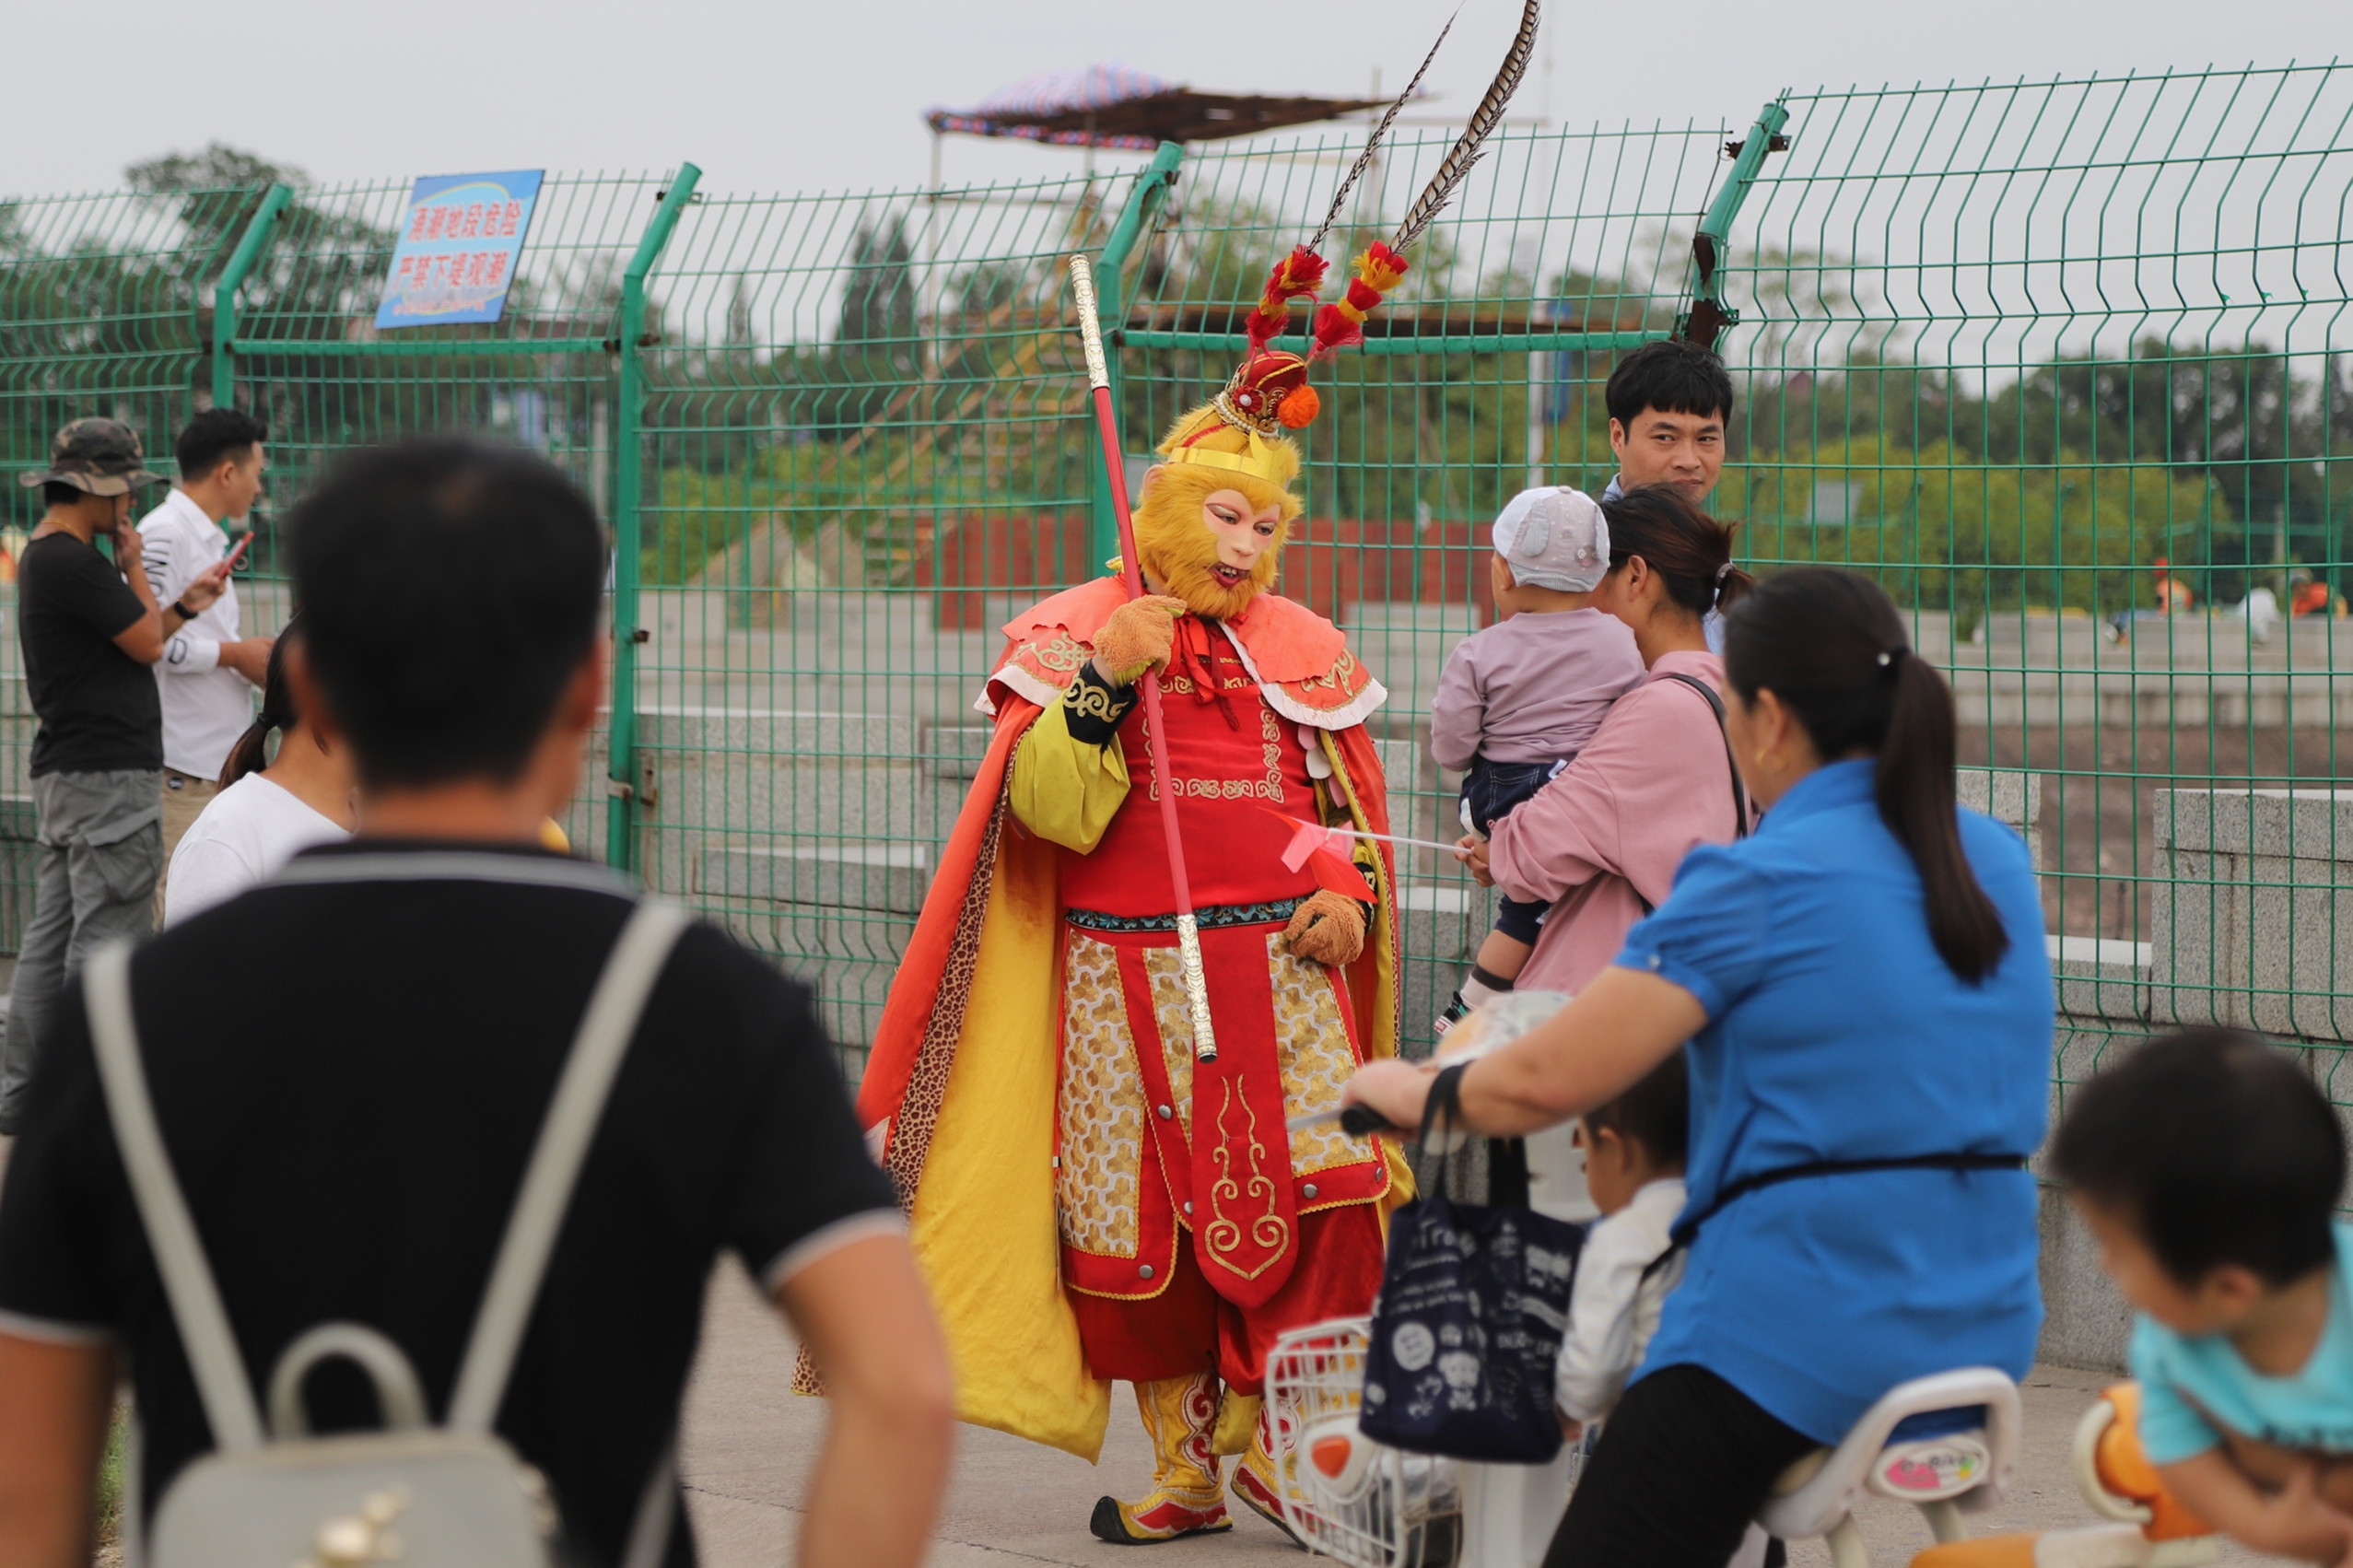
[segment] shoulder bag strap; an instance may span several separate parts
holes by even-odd
[[[1698,693],[1707,703],[1715,717],[1724,746],[1736,809],[1735,838],[1748,837],[1750,807],[1729,740],[1726,710],[1719,694],[1703,681],[1680,672],[1662,674],[1661,679],[1680,684]]]
[[[132,943],[127,939],[105,945],[85,964],[82,984],[102,1090],[129,1183],[153,1252],[217,1447],[226,1451],[257,1449],[264,1440],[260,1410],[191,1215],[171,1170],[140,1061],[129,986]]]
[[[684,909],[651,897],[640,902],[625,925],[589,1002],[510,1217],[456,1383],[447,1422],[451,1430],[486,1432],[492,1427],[552,1249],[611,1086],[653,986],[691,918]]]
[[[1446,1147],[1436,1154],[1434,1167],[1428,1185],[1443,1197],[1446,1195],[1446,1178],[1452,1149],[1462,1141],[1463,1119],[1459,1106],[1459,1082],[1469,1063],[1458,1062],[1438,1071],[1427,1094],[1418,1135],[1420,1146],[1426,1152],[1431,1146],[1434,1130],[1454,1135]]]

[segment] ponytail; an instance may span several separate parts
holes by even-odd
[[[1963,854],[1959,836],[1954,782],[1956,715],[1949,691],[1940,674],[1905,648],[1893,654],[1891,667],[1894,694],[1876,767],[1876,796],[1881,817],[1909,851],[1922,878],[1932,942],[1956,975],[1973,984],[1982,981],[2008,950],[2009,937]]]
[[[1758,585],[1727,624],[1727,681],[1748,703],[1768,688],[1793,712],[1825,763],[1862,749],[1876,754],[1875,796],[1881,819],[1908,852],[1921,879],[1931,942],[1955,976],[1974,986],[1991,973],[2009,948],[2009,935],[1962,852],[1955,793],[1956,714],[1949,688],[1938,673],[1909,649],[1900,616],[1883,591],[1864,576],[1826,568],[1799,568]]]
[[[240,735],[229,752],[217,782],[225,790],[250,774],[264,770],[268,764],[267,744],[271,732],[290,729],[299,721],[284,666],[287,651],[299,634],[300,613],[299,608],[275,640],[268,661],[262,706],[252,724]]]
[[[1750,574],[1732,564],[1727,559],[1719,569],[1715,591],[1711,608],[1720,614],[1728,613],[1733,606],[1743,600],[1758,587],[1758,580]],[[1728,536],[1730,525],[1726,525]]]
[[[263,770],[266,766],[266,746],[268,736],[279,726],[263,711],[233,744],[218,779],[218,788],[225,790],[250,774]]]
[[[1755,579],[1730,562],[1733,529],[1693,506],[1675,486],[1650,485],[1599,503],[1609,530],[1610,572],[1618,572],[1631,558],[1641,556],[1664,583],[1668,600],[1695,615],[1729,609],[1755,587]]]

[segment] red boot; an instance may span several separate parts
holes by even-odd
[[[1294,1544],[1305,1550],[1310,1550],[1284,1516],[1282,1501],[1284,1481],[1270,1453],[1266,1416],[1262,1411],[1249,1447],[1231,1476],[1229,1489],[1235,1498],[1280,1529]]]
[[[1147,1544],[1195,1534],[1231,1530],[1232,1525],[1221,1494],[1220,1466],[1210,1446],[1219,1405],[1220,1385],[1212,1374],[1140,1383],[1135,1385],[1141,1419],[1154,1448],[1154,1487],[1140,1502],[1125,1503],[1107,1495],[1098,1501],[1089,1526],[1095,1538],[1113,1544]]]

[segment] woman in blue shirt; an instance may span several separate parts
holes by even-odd
[[[1557,1124],[1612,1099],[1674,1049],[1687,1050],[1692,1103],[1688,1206],[1678,1228],[1691,1257],[1635,1381],[1606,1427],[1548,1556],[1548,1564],[1721,1567],[1785,1466],[1844,1432],[1895,1383],[1966,1364],[2027,1371],[2040,1324],[2035,1185],[2022,1166],[2044,1133],[2053,1001],[2039,895],[2024,845],[2008,829],[1954,802],[1954,706],[1940,675],[1909,650],[1895,606],[1867,578],[1804,568],[1767,580],[1727,617],[1727,735],[1750,791],[1769,812],[1751,838],[1688,854],[1668,901],[1633,930],[1617,962],[1549,1024],[1467,1068],[1449,1069],[1464,1123],[1503,1137]],[[1436,1076],[1426,1065],[1385,1061],[1362,1070],[1348,1093],[1400,1126],[1418,1126]]]

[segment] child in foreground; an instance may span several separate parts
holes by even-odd
[[[2335,1218],[2347,1168],[2343,1135],[2329,1103],[2291,1056],[2238,1031],[2206,1028],[2153,1039],[2079,1090],[2054,1144],[2054,1166],[2100,1244],[2103,1267],[2138,1314],[2129,1364],[2142,1387],[2141,1445],[2176,1501],[2253,1550],[2313,1562],[2338,1563],[2353,1550],[2353,1231]]]
[[[1642,680],[1645,669],[1629,627],[1592,603],[1610,566],[1608,527],[1596,501],[1563,486],[1523,491],[1507,503],[1493,524],[1491,576],[1500,623],[1458,643],[1448,658],[1432,701],[1432,751],[1440,766],[1467,771],[1460,800],[1464,826],[1483,838],[1493,824],[1537,792],[1587,743],[1616,698]],[[1436,1024],[1441,1033],[1487,999],[1509,991],[1533,949],[1548,906],[1504,897],[1469,977]]]
[[[1680,1277],[1682,1255],[1672,1256],[1671,1227],[1685,1204],[1684,1171],[1688,1143],[1689,1092],[1684,1056],[1678,1050],[1620,1097],[1582,1118],[1579,1129],[1589,1191],[1603,1217],[1593,1223],[1579,1255],[1556,1375],[1556,1407],[1570,1437],[1613,1408],[1659,1323],[1662,1300]]]

